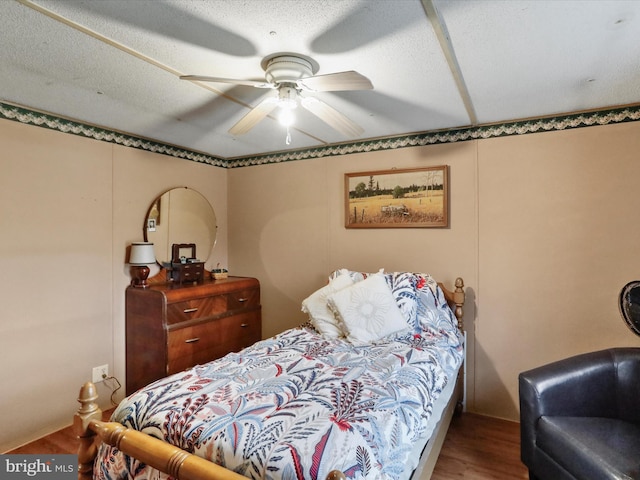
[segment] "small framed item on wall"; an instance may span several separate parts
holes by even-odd
[[[361,172],[345,174],[345,228],[400,228],[404,227],[419,228],[448,227],[449,218],[448,211],[448,165],[432,167]]]

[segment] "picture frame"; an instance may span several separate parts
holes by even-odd
[[[159,226],[161,218],[161,204],[162,200],[159,196],[153,203],[150,208],[148,214],[148,218],[154,220],[154,227]]]
[[[429,167],[346,173],[344,178],[345,188],[345,228],[444,228],[449,226],[449,188],[448,184],[449,170],[447,165]]]

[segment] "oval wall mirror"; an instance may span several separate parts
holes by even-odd
[[[163,266],[171,261],[173,244],[196,244],[196,257],[205,263],[215,244],[217,227],[215,213],[212,207],[204,196],[195,190],[184,187],[180,187],[169,190],[154,200],[149,209],[144,223],[144,237],[146,242],[153,242],[157,262]]]
[[[640,335],[640,281],[633,281],[625,285],[621,291],[619,297],[619,306],[622,317],[628,326],[635,334]]]

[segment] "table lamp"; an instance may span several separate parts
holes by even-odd
[[[132,286],[140,288],[146,288],[148,285],[147,280],[150,270],[149,265],[155,264],[156,262],[154,250],[154,244],[150,242],[134,242],[131,244],[129,264],[131,265]]]

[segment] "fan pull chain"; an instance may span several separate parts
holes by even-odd
[[[285,141],[286,145],[290,145],[292,141],[290,131],[290,129],[287,125],[286,130],[286,137]]]

